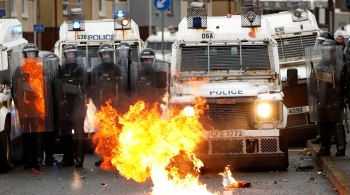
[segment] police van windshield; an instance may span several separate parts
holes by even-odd
[[[162,49],[162,42],[148,42],[148,43],[147,47],[152,49],[156,51],[161,51]],[[172,46],[173,42],[164,42],[164,50],[166,50],[170,51],[172,48]]]
[[[181,64],[180,71],[194,71],[235,70],[270,70],[271,66],[269,56],[268,45],[232,45],[230,46],[187,46],[181,47]]]

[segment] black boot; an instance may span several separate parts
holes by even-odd
[[[64,153],[63,158],[61,162],[57,163],[58,167],[73,166],[75,165],[74,160],[74,153],[73,151],[74,147],[73,143],[73,139],[72,135],[65,135],[60,137],[60,142],[63,152]]]
[[[95,166],[96,166],[100,167],[103,161],[101,158],[100,160],[99,160],[95,162]]]
[[[345,156],[346,143],[345,142],[345,131],[343,126],[341,122],[340,122],[335,125],[335,138],[337,151],[335,155],[336,156]]]
[[[313,138],[311,141],[312,144],[320,144],[321,143],[321,139],[320,135],[317,135],[314,140]]]
[[[329,133],[332,123],[326,122],[319,122],[318,125],[319,130],[320,128],[321,145],[321,147],[318,153],[317,152],[317,156],[329,156],[330,154],[330,135]]]
[[[76,141],[76,145],[75,149],[76,147],[75,158],[75,167],[79,168],[82,167],[83,167],[84,158],[83,141],[83,140],[78,138]]]

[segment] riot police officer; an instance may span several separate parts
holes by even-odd
[[[333,34],[329,32],[325,31],[323,32],[322,32],[320,36],[316,38],[315,45],[316,46],[321,46],[324,41],[329,40],[335,41]],[[321,142],[320,130],[321,129],[317,128],[318,134],[315,139],[312,139],[311,142],[313,144],[320,144]],[[330,130],[332,131],[329,131],[330,135],[330,143],[333,144],[335,143],[334,138],[334,129]]]
[[[57,90],[58,92],[56,83],[59,78],[59,59],[57,55],[53,54],[48,54],[50,55],[45,56],[43,60],[44,69],[44,73],[49,79],[50,83],[48,83],[47,90],[49,90],[49,94],[50,94],[48,101],[53,103],[47,106],[50,106],[46,109],[48,113],[52,119],[52,123],[51,124],[47,124],[48,128],[46,132],[44,134],[44,147],[45,159],[44,161],[46,166],[50,166],[54,164],[55,158],[53,157],[55,145],[55,140],[57,136],[58,130],[59,121],[58,120],[57,105],[55,104],[57,95],[56,96]]]
[[[58,99],[59,103],[59,114],[60,126],[59,130],[61,146],[64,154],[62,160],[59,164],[59,166],[69,166],[82,167],[84,160],[84,152],[83,143],[85,111],[85,90],[87,82],[86,76],[86,72],[81,63],[78,63],[78,50],[76,46],[72,44],[68,44],[63,47],[63,52],[65,61],[62,64],[60,71],[59,87],[60,91]],[[75,138],[75,144],[73,141],[73,134]]]
[[[315,47],[314,52],[311,58],[311,65],[308,77],[308,84],[310,108],[310,116],[312,121],[316,122],[320,131],[321,141],[321,148],[317,154],[320,156],[330,156],[330,131],[335,130],[334,135],[337,149],[336,156],[345,156],[345,131],[342,123],[343,117],[343,104],[339,103],[344,101],[342,100],[343,89],[340,84],[341,80],[340,75],[340,71],[342,67],[342,48],[336,44],[336,42],[332,40],[324,40],[321,46]],[[317,58],[321,55],[321,59]],[[333,94],[335,95],[328,95]]]
[[[122,89],[121,71],[119,67],[114,63],[114,58],[115,52],[113,46],[107,43],[105,43],[100,46],[98,51],[100,56],[101,62],[99,65],[92,70],[92,80],[91,84],[92,88],[92,94],[93,94],[92,98],[95,104],[98,108],[105,104],[106,101],[111,100],[114,106],[117,102],[119,92],[117,91]]]
[[[156,102],[161,103],[163,97],[165,93],[165,89],[167,85],[167,64],[164,62],[155,62],[155,53],[151,48],[147,48],[141,51],[140,58],[140,64],[131,64],[130,79],[130,85],[132,90],[136,95],[136,99],[142,99],[147,103],[152,104]]]
[[[40,167],[43,160],[43,134],[47,129],[46,127],[47,121],[50,117],[45,114],[47,114],[46,109],[48,104],[45,90],[43,67],[41,61],[38,57],[39,49],[35,44],[30,43],[25,45],[22,51],[24,57],[21,66],[16,69],[14,77],[14,100],[19,112],[23,142],[23,160],[25,169],[32,168],[36,171],[40,171]]]
[[[115,51],[112,45],[107,43],[105,43],[100,46],[98,51],[100,56],[101,62],[99,65],[92,70],[91,88],[92,88],[90,95],[98,109],[102,106],[109,100],[110,100],[113,107],[119,111],[118,104],[126,103],[118,100],[119,95],[124,93],[122,80],[120,66],[117,66],[114,62]],[[94,164],[99,167],[103,160],[99,160]]]

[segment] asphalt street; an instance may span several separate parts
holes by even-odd
[[[152,190],[152,183],[150,180],[144,183],[139,183],[126,179],[119,175],[117,171],[108,172],[94,166],[94,162],[100,157],[93,155],[86,155],[86,160],[83,168],[79,169],[72,167],[59,169],[56,167],[46,167],[42,174],[32,174],[30,170],[24,170],[22,166],[18,166],[9,172],[4,174],[0,174],[0,194],[4,195],[11,194],[24,194],[28,195],[35,194],[129,194],[149,194]],[[217,172],[206,173],[200,176],[200,182],[207,184],[208,191],[223,194],[266,194],[270,195],[277,194],[279,195],[286,194],[314,194],[331,195],[337,193],[330,184],[325,175],[322,175],[310,156],[305,155],[301,153],[302,148],[297,148],[289,150],[289,155],[290,165],[287,171],[275,172],[276,171],[254,172],[233,172],[235,180],[251,182],[251,188],[241,188],[228,192],[223,193],[222,178]],[[56,154],[56,159],[60,160],[62,156]]]

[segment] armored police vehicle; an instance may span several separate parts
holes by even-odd
[[[316,126],[314,123],[310,122],[308,112],[309,112],[307,91],[306,76],[305,47],[312,46],[315,44],[316,37],[321,33],[314,15],[309,11],[305,9],[299,9],[295,7],[294,11],[289,11],[266,15],[263,16],[270,22],[271,31],[273,38],[277,41],[281,73],[280,75],[283,85],[287,85],[287,69],[297,69],[298,75],[297,85],[287,87],[283,91],[285,96],[284,103],[288,109],[288,117],[287,128],[290,142],[297,141],[305,143],[306,139],[315,137],[316,133]]]
[[[86,59],[88,64],[88,70],[92,69],[97,62],[94,61],[99,58],[98,49],[102,43],[111,43],[115,49],[121,42],[128,42],[131,46],[131,60],[137,62],[139,61],[139,54],[143,48],[144,44],[140,37],[139,28],[137,24],[132,20],[130,19],[128,11],[128,4],[123,2],[114,5],[113,10],[113,19],[93,20],[84,20],[84,15],[83,6],[78,4],[76,5],[72,4],[72,6],[68,8],[68,20],[63,23],[60,28],[59,39],[55,45],[55,54],[62,58],[63,56],[62,48],[67,44],[75,44],[78,48],[78,57]]]
[[[217,166],[221,167],[228,164],[241,168],[256,168],[267,167],[284,169],[288,167],[288,158],[287,141],[285,135],[285,129],[287,121],[287,109],[283,102],[282,84],[280,78],[280,69],[278,53],[278,45],[271,35],[269,21],[259,15],[259,7],[249,6],[242,7],[242,16],[237,15],[222,17],[204,17],[203,11],[196,7],[190,8],[189,15],[180,22],[177,40],[173,43],[172,52],[169,102],[171,106],[182,108],[193,105],[197,97],[206,99],[208,106],[201,120],[206,131],[207,139],[200,144],[197,151],[198,156],[208,168]],[[204,6],[194,3],[193,6]]]
[[[150,48],[154,50],[156,55],[156,59],[159,60],[163,61],[170,62],[171,56],[171,50],[173,42],[176,40],[177,32],[172,29],[168,30],[164,31],[164,46],[163,44],[164,50],[164,57],[163,59],[162,46],[162,32],[160,31],[156,32],[156,33],[149,36],[145,42],[146,48]]]
[[[22,24],[16,19],[2,18],[4,19],[0,19],[0,91],[0,172],[4,172],[8,170],[12,163],[20,162],[22,146],[21,141],[21,134],[18,115],[17,111],[12,100],[11,89],[11,83],[15,70],[21,63],[21,55],[23,47],[29,42],[23,38],[22,29]]]

